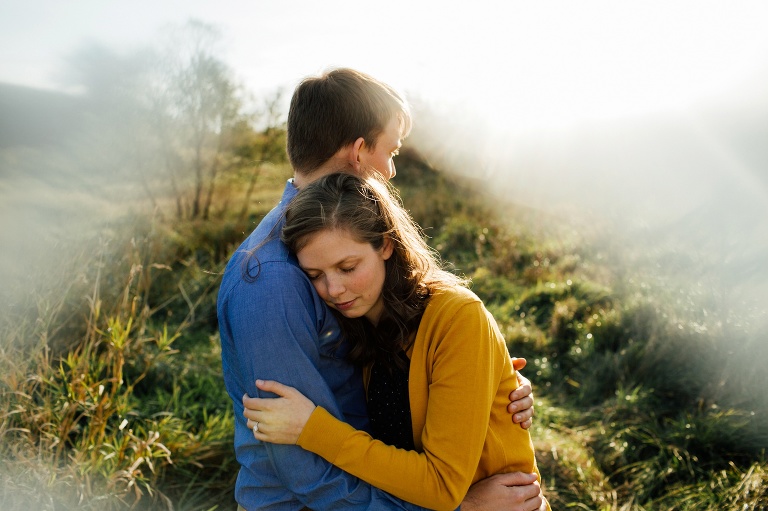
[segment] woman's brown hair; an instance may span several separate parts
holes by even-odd
[[[366,326],[364,318],[348,319],[337,313],[342,330],[353,344],[348,357],[354,363],[362,365],[378,360],[386,363],[398,351],[407,347],[411,333],[416,331],[430,295],[435,289],[464,284],[462,279],[442,269],[437,254],[426,244],[421,230],[402,206],[394,189],[377,174],[364,179],[350,173],[336,173],[322,177],[303,188],[291,202],[285,212],[286,222],[280,237],[292,252],[297,253],[318,233],[328,230],[344,230],[358,242],[370,243],[374,249],[380,249],[388,237],[394,246],[392,256],[386,260],[386,274],[382,293],[384,305],[382,317],[374,329]]]

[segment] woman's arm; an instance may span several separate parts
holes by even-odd
[[[492,402],[497,390],[501,371],[507,356],[505,346],[501,351],[495,337],[495,327],[479,301],[462,305],[435,333],[440,338],[432,341],[435,346],[425,426],[421,438],[424,452],[405,451],[382,443],[336,419],[322,408],[317,408],[297,391],[269,382],[264,390],[285,394],[284,400],[276,400],[272,403],[256,402],[254,408],[262,407],[261,412],[247,412],[246,416],[259,423],[257,438],[263,441],[297,443],[301,446],[320,455],[335,465],[377,487],[407,501],[430,508],[451,510],[456,508],[466,494],[478,466],[487,432]]]
[[[279,444],[295,444],[315,406],[311,401],[293,388],[276,382],[265,382],[257,379],[256,384],[261,390],[273,393],[286,399],[283,403],[273,399],[262,399],[243,396],[244,414],[248,419],[252,414],[254,419],[260,416],[256,413],[260,410],[264,412],[268,410],[276,415],[272,419],[281,421],[280,425],[274,424],[270,427],[272,433],[268,438],[264,435],[263,441]],[[507,411],[513,415],[512,422],[519,424],[524,429],[529,429],[532,424],[532,418],[534,414],[532,388],[529,380],[517,372],[526,366],[526,358],[512,358],[512,363],[517,375],[519,387],[510,393],[510,403],[507,407]],[[254,420],[248,423],[250,429],[256,424]]]

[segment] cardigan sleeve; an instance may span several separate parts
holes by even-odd
[[[319,455],[342,469],[395,496],[418,505],[438,510],[453,510],[460,504],[473,481],[483,449],[489,424],[490,409],[496,392],[506,351],[501,355],[496,336],[495,322],[479,301],[462,304],[454,314],[440,314],[434,324],[426,325],[433,338],[428,341],[434,352],[430,357],[432,362],[426,421],[421,438],[424,452],[408,451],[389,446],[338,420],[322,408],[316,408],[298,440],[298,445]]]

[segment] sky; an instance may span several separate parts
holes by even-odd
[[[680,109],[731,92],[768,69],[768,6],[765,2],[665,1],[622,2],[602,1],[569,2],[478,1],[406,1],[372,2],[289,0],[276,2],[245,0],[214,2],[204,0],[138,1],[83,0],[67,2],[55,0],[1,0],[0,11],[0,81],[46,88],[59,88],[67,57],[88,41],[128,50],[155,40],[164,27],[196,18],[221,28],[225,58],[248,89],[260,94],[282,86],[290,90],[303,77],[336,65],[359,68],[403,90],[433,102],[461,104],[492,124],[519,132]]]
[[[699,246],[714,244],[721,268],[753,268],[740,280],[756,282],[752,289],[768,289],[768,271],[759,262],[768,256],[768,94],[768,1],[569,1],[532,2],[515,0],[354,2],[350,1],[160,0],[0,0],[0,82],[67,91],[64,75],[69,59],[84,45],[95,42],[127,53],[152,42],[168,27],[196,19],[220,28],[222,36],[221,55],[247,90],[259,96],[283,87],[289,91],[304,77],[334,66],[356,67],[404,91],[412,101],[430,105],[436,113],[430,126],[432,156],[452,155],[443,161],[446,168],[485,178],[503,197],[548,211],[588,212],[621,222],[615,232],[646,240],[651,235]]]

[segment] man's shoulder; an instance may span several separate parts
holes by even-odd
[[[277,291],[290,290],[297,292],[307,285],[306,277],[295,260],[278,240],[269,242],[256,250],[242,249],[235,253],[226,268],[223,276],[219,293],[219,300],[223,299],[234,293],[244,293],[249,295],[262,294],[275,295]]]
[[[219,299],[225,299],[236,288],[247,285],[251,293],[267,290],[277,285],[284,289],[299,286],[304,282],[303,274],[295,258],[280,239],[280,231],[282,227],[282,213],[279,206],[269,213],[243,242],[233,254],[225,268],[219,293]]]

